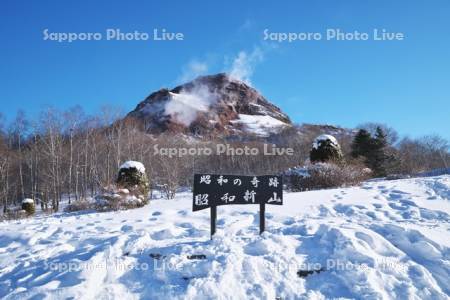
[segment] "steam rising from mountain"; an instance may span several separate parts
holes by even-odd
[[[243,51],[241,51],[233,61],[229,74],[231,78],[242,81],[248,84],[251,84],[251,77],[253,74],[255,65],[263,60],[263,53],[260,48],[256,48],[250,53]]]
[[[277,107],[269,102],[256,90],[244,82],[236,79],[224,73],[199,77],[194,80],[169,90],[163,89],[153,93],[138,105],[134,111],[130,112],[127,116],[143,121],[146,130],[152,133],[161,133],[167,131],[204,136],[220,136],[239,135],[248,133],[258,135],[266,135],[278,132],[282,127],[291,126],[290,118]],[[235,73],[248,78],[250,69],[240,69],[236,67]],[[240,67],[246,64],[235,64]],[[248,71],[239,73],[238,70]]]
[[[186,126],[190,126],[192,122],[196,119],[198,112],[205,112],[217,101],[218,97],[214,92],[211,92],[207,86],[200,84],[195,84],[193,88],[189,90],[181,90],[180,94],[171,93],[171,99],[166,102],[164,109],[165,114],[171,116],[172,120]]]
[[[206,111],[217,102],[219,95],[228,89],[228,85],[222,86],[220,91],[213,91],[201,81],[194,80],[193,85],[188,89],[182,89],[179,94],[171,93],[171,99],[165,103],[164,109],[164,113],[170,116],[173,121],[180,123],[186,126],[190,126],[197,117],[198,113]],[[261,61],[263,57],[263,53],[259,48],[255,48],[252,52],[248,53],[244,51],[239,52],[237,56],[233,59],[228,75],[231,79],[244,82],[249,85],[253,74],[255,65]],[[193,76],[197,77],[208,70],[208,66],[205,62],[191,61],[184,69],[182,77],[183,80],[191,79]]]

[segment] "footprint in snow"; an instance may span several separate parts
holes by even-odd
[[[133,228],[133,227],[129,225],[125,225],[121,227],[121,231],[124,232],[128,232],[134,229]]]
[[[53,243],[49,240],[45,239],[42,239],[37,243],[43,245],[47,245]]]
[[[390,199],[388,200],[397,200],[403,198],[403,195],[402,194],[394,193],[390,193],[389,196]]]
[[[376,220],[378,219],[376,215],[373,211],[370,211],[366,213],[367,216],[375,220]]]
[[[333,208],[336,212],[350,216],[355,214],[355,212],[354,208],[350,205],[336,204],[338,205],[333,206]]]
[[[184,228],[188,228],[188,229],[193,227],[194,226],[190,223],[177,223],[174,225]]]
[[[152,213],[152,216],[159,216],[163,214],[159,211],[156,211]]]
[[[295,219],[291,218],[286,219],[288,220],[283,221],[283,225],[291,225],[295,223]]]
[[[393,193],[400,194],[409,195],[409,193],[396,189],[390,191]]]
[[[399,205],[395,203],[391,203],[387,204],[393,209],[398,210],[406,210],[409,208],[403,205]]]
[[[155,240],[158,240],[171,239],[176,237],[172,230],[168,229],[164,229],[151,234],[151,238]]]
[[[410,206],[417,207],[416,203],[410,200],[401,199],[400,202],[404,205],[408,205]]]
[[[221,226],[225,225],[226,221],[224,218],[222,218],[216,221],[217,226],[218,225]]]

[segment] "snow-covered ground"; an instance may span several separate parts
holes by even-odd
[[[360,298],[377,299],[448,299],[450,294],[450,175],[434,177],[368,182],[359,187],[286,194],[284,206],[268,206],[266,220],[267,232],[258,236],[259,222],[258,207],[254,205],[218,207],[218,232],[211,242],[209,235],[209,211],[191,212],[191,195],[187,193],[180,195],[173,201],[155,200],[145,207],[134,210],[104,213],[63,213],[46,217],[0,223],[0,299],[66,299],[137,299],[201,299],[205,298],[226,299]],[[298,276],[297,271],[322,270],[305,277]],[[199,259],[187,259],[191,255],[205,255]]]

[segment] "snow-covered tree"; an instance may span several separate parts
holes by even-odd
[[[27,199],[22,200],[22,209],[25,210],[27,215],[30,216],[34,214],[35,212],[35,204],[33,199],[25,198]]]
[[[117,181],[117,185],[121,188],[125,188],[131,190],[136,190],[140,193],[146,197],[149,191],[149,182],[146,174],[144,165],[142,163],[135,161],[128,161],[120,166]]]
[[[342,160],[343,155],[342,154],[341,148],[335,137],[330,135],[324,134],[319,136],[314,140],[312,148],[310,152],[310,160],[312,163],[321,162],[334,161],[338,161]]]

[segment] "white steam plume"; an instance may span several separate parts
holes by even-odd
[[[173,120],[186,126],[188,126],[196,119],[198,112],[204,112],[209,110],[210,106],[217,102],[219,95],[216,93],[212,93],[207,86],[194,81],[194,87],[188,90],[182,90],[179,94],[171,93],[171,98],[166,104],[164,108],[166,115],[170,115]],[[233,60],[228,73],[231,78],[242,81],[250,85],[251,83],[250,79],[253,74],[255,66],[263,60],[263,52],[259,47],[255,47],[252,52],[241,51]],[[208,71],[208,64],[194,60],[184,68],[180,80],[185,82],[204,74]]]
[[[242,50],[233,61],[229,73],[230,77],[244,82],[251,85],[251,76],[253,75],[254,69],[256,64],[262,61],[263,57],[263,53],[260,48],[256,47],[250,54]]]
[[[184,125],[189,126],[196,118],[198,112],[202,112],[207,111],[211,105],[217,101],[217,95],[211,92],[210,91],[207,86],[205,86],[200,84],[195,86],[188,91],[182,90],[179,94],[171,93],[172,98],[168,102],[165,107],[165,113],[171,116],[175,121]]]

